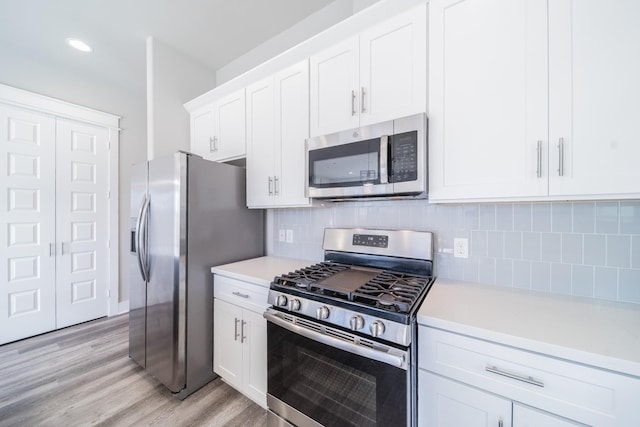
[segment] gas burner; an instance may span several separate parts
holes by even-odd
[[[323,262],[293,271],[275,278],[274,283],[282,286],[310,290],[313,284],[349,267],[347,266],[335,263]]]

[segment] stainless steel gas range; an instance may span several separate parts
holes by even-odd
[[[416,314],[433,282],[433,233],[419,231],[327,228],[324,235],[324,262],[276,277],[270,286],[268,301],[271,307],[266,310],[268,349],[268,426],[417,426],[417,366],[416,349],[417,333]]]

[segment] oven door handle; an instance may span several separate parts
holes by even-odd
[[[380,345],[380,349],[342,340],[288,321],[267,310],[263,315],[266,320],[276,325],[295,333],[324,344],[383,363],[406,370],[408,369],[407,352],[391,347]],[[331,328],[318,325],[323,330],[331,330]],[[395,351],[395,354],[388,351]]]

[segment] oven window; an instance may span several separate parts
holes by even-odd
[[[335,187],[360,185],[368,183],[374,184],[379,182],[379,157],[380,139],[374,139],[347,144],[317,149],[309,151],[309,184],[314,187]]]
[[[407,426],[407,371],[326,345],[296,334],[268,322],[268,393],[323,425],[334,426]]]

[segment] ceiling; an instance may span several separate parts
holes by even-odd
[[[47,68],[53,68],[80,76],[90,76],[93,81],[103,82],[110,87],[144,93],[146,86],[146,37],[151,36],[194,59],[214,71],[332,2],[333,0],[23,0],[0,0],[0,67],[26,58]],[[70,37],[80,38],[92,46],[94,51],[89,54],[78,52],[66,45],[65,40]]]

